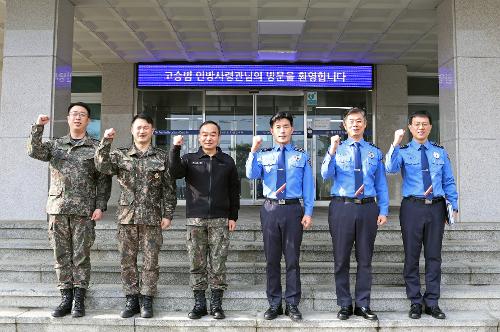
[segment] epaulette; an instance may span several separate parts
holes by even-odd
[[[405,149],[409,147],[410,145],[411,144],[406,144],[402,146],[401,145],[400,149]]]
[[[118,150],[123,151],[127,151],[131,148],[129,147],[119,147]]]
[[[296,151],[304,153],[306,152],[303,148],[295,146],[293,146],[293,149]]]
[[[431,144],[432,145],[436,147],[438,147],[442,149],[444,149],[444,147],[434,142],[430,142]]]
[[[374,144],[370,142],[368,142],[369,144],[370,145],[378,149],[379,151],[380,149],[380,148]]]
[[[274,148],[270,147],[272,148],[264,148],[259,151],[261,152],[265,152],[270,151]]]

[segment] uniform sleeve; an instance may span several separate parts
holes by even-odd
[[[325,180],[332,178],[334,178],[335,174],[335,169],[336,163],[335,158],[336,152],[333,156],[329,154],[330,147],[329,147],[325,156],[322,163],[321,170],[321,175],[324,181]]]
[[[229,198],[230,199],[229,210],[229,220],[238,220],[238,213],[240,206],[241,182],[233,159],[230,177]]]
[[[31,133],[28,140],[27,145],[27,149],[28,155],[32,158],[43,161],[49,161],[51,158],[52,143],[49,141],[42,144],[42,137],[44,129],[44,126],[40,125],[34,124],[31,129]]]
[[[250,152],[248,158],[246,162],[246,174],[247,178],[252,179],[258,179],[262,177],[263,170],[262,165],[259,161],[258,158],[258,152]]]
[[[114,153],[111,154],[110,152],[112,140],[111,139],[103,138],[100,143],[96,151],[94,158],[95,165],[98,171],[107,175],[113,175],[117,174],[118,170],[116,158],[116,154]]]
[[[169,170],[171,175],[174,179],[178,179],[183,178],[186,176],[187,172],[187,160],[181,159],[180,155],[181,147],[182,146],[172,145],[169,152]]]
[[[451,165],[447,151],[443,150],[444,154],[443,158],[445,162],[443,169],[442,183],[442,187],[446,197],[450,202],[454,210],[458,210],[458,195]]]
[[[104,174],[99,172],[97,183],[96,204],[96,209],[99,209],[106,212],[107,207],[107,203],[111,195],[112,180],[112,176]]]
[[[385,169],[387,173],[397,173],[400,171],[402,164],[402,157],[400,153],[400,147],[399,145],[395,146],[391,144],[391,146],[389,150],[386,155]]]
[[[312,217],[315,197],[315,186],[313,174],[311,164],[310,158],[306,153],[305,155],[307,160],[304,168],[303,189],[302,187],[304,206],[304,214]]]
[[[387,181],[384,166],[383,160],[383,156],[381,152],[379,152],[379,159],[377,168],[375,176],[375,186],[377,198],[377,202],[380,210],[379,214],[386,216],[388,215],[389,205],[389,193]]]
[[[162,181],[162,187],[163,185],[162,192],[162,218],[166,218],[172,220],[176,205],[177,204],[176,187],[175,179],[171,175],[170,171],[170,167],[166,167]],[[167,159],[167,165],[169,162]]]

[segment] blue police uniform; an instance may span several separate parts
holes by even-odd
[[[283,159],[286,176],[284,180],[286,185],[282,186],[279,180],[281,147],[277,146],[254,153],[250,153],[246,165],[246,176],[250,179],[262,179],[263,185],[263,194],[266,198],[265,202],[261,208],[260,214],[266,260],[267,286],[266,293],[270,306],[275,307],[281,306],[282,298],[281,275],[280,263],[282,255],[285,255],[286,273],[286,281],[285,300],[287,304],[298,305],[301,297],[301,285],[299,260],[303,231],[301,221],[304,215],[312,216],[315,192],[313,176],[309,156],[303,149],[288,144],[284,146]],[[279,187],[285,187],[280,196]],[[300,203],[299,198],[303,199],[304,209]]]
[[[411,303],[424,304],[430,307],[437,306],[440,295],[441,265],[441,252],[446,212],[445,198],[449,200],[454,210],[458,210],[458,196],[451,166],[447,153],[443,147],[427,140],[422,146],[413,139],[409,144],[402,146],[391,146],[386,156],[386,172],[391,173],[401,172],[403,181],[402,186],[402,194],[403,198],[400,210],[400,222],[405,254],[404,275],[407,296]],[[423,243],[424,247],[426,292],[422,297],[419,275],[419,259]],[[432,190],[428,190],[424,177],[431,175],[428,182],[432,185]]]
[[[321,168],[321,174],[324,180],[333,179],[333,184],[330,192],[332,197],[329,208],[328,220],[334,250],[335,270],[334,269],[338,305],[344,307],[352,305],[349,276],[351,250],[354,243],[357,262],[357,268],[355,292],[355,302],[357,307],[369,307],[372,281],[372,270],[371,265],[374,246],[377,230],[377,219],[379,215],[388,216],[389,197],[383,162],[383,154],[376,146],[361,139],[358,146],[352,138],[349,138],[338,146],[336,153],[332,156],[327,152]],[[359,149],[360,162],[356,163],[356,149]],[[362,189],[356,183],[357,171]]]

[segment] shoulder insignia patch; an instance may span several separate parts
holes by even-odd
[[[380,149],[380,148],[374,144],[370,142],[368,142],[369,144],[370,145],[378,149],[379,151]]]
[[[436,147],[438,147],[442,149],[444,149],[444,147],[434,142],[430,142],[431,144],[432,145]]]

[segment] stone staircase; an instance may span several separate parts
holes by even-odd
[[[184,209],[178,206],[172,228],[164,233],[164,243],[160,255],[160,275],[158,295],[155,299],[155,317],[151,319],[120,319],[118,313],[124,302],[120,281],[119,258],[115,236],[116,225],[112,211],[106,213],[105,220],[98,222],[96,229],[96,240],[92,252],[92,277],[87,299],[88,315],[80,319],[65,318],[57,319],[50,317],[50,309],[59,303],[59,293],[55,286],[55,274],[53,270],[52,252],[48,242],[45,221],[0,221],[0,331],[180,331],[296,331],[304,329],[319,331],[446,331],[500,331],[500,223],[460,224],[446,229],[443,250],[442,296],[440,305],[449,318],[443,321],[433,319],[425,315],[419,321],[407,318],[408,302],[405,295],[402,275],[403,261],[403,250],[396,210],[389,218],[389,223],[379,229],[374,254],[374,282],[371,308],[379,314],[379,322],[369,322],[356,316],[343,322],[336,318],[336,298],[334,289],[332,248],[327,222],[327,208],[315,208],[314,227],[304,234],[301,256],[301,268],[303,295],[300,307],[304,315],[304,321],[296,324],[283,316],[274,321],[263,321],[262,314],[267,307],[265,291],[265,267],[258,207],[242,207],[236,231],[231,234],[230,252],[227,265],[229,289],[225,292],[224,303],[228,318],[222,322],[206,317],[195,322],[185,317],[192,306],[192,294],[188,284],[189,278],[185,244]],[[350,273],[354,280],[355,262]]]

